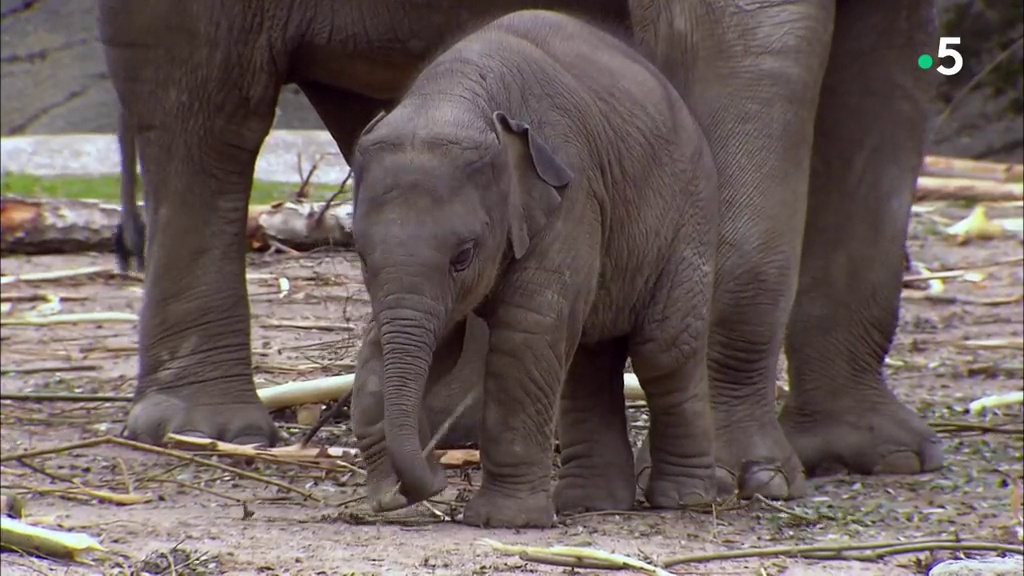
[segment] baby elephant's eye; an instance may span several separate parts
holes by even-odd
[[[454,272],[461,272],[467,269],[472,262],[475,255],[476,243],[471,241],[462,247],[452,258],[450,262],[451,267]]]

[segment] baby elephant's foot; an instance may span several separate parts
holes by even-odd
[[[602,473],[589,475],[567,474],[563,467],[561,477],[556,485],[554,496],[557,513],[561,516],[596,511],[619,511],[633,509],[635,502],[635,481],[630,468],[616,474]]]
[[[548,528],[554,525],[555,515],[550,493],[546,490],[522,494],[511,494],[495,491],[482,486],[467,504],[462,519],[463,523],[474,526],[490,528]]]
[[[128,438],[150,444],[162,444],[167,433],[171,433],[218,440],[245,445],[275,445],[280,439],[280,434],[269,415],[266,407],[255,398],[251,403],[194,404],[187,398],[177,397],[160,392],[152,392],[145,395],[134,404],[130,410],[124,434]]]
[[[810,476],[817,476],[846,471],[856,474],[916,474],[937,470],[944,464],[941,441],[923,419],[890,394],[881,391],[845,401],[837,398],[829,404],[812,406],[787,403],[779,417],[787,436],[799,455]]]

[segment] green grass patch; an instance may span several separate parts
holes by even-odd
[[[35,175],[15,173],[4,173],[0,182],[0,191],[4,195],[76,199],[90,199],[119,204],[120,177],[114,175],[94,176],[66,176],[44,177]],[[258,180],[254,182],[250,203],[254,205],[271,203],[288,199],[298,188],[298,183],[283,183]],[[317,184],[311,184],[311,196],[318,200],[325,200],[337,190],[336,186]],[[138,189],[140,201],[143,191],[141,180]],[[339,195],[339,200],[345,200],[348,194]]]

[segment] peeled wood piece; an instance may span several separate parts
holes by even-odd
[[[82,533],[65,532],[31,525],[13,517],[3,516],[0,519],[0,545],[4,548],[45,557],[78,561],[82,561],[81,554],[90,551],[104,551],[105,549],[89,535]]]
[[[917,189],[914,200],[968,200],[993,202],[1021,200],[1024,196],[1024,183],[1016,182],[995,182],[986,180],[958,178],[942,178],[927,176],[920,176],[917,180]]]
[[[68,253],[96,251],[110,252],[113,248],[113,235],[120,216],[119,206],[93,200],[5,197],[0,200],[0,252],[25,254]]]
[[[1011,164],[970,159],[939,156],[926,156],[921,171],[922,176],[945,178],[958,178],[976,180],[988,180],[998,182],[1020,182],[1024,177],[1024,164]]]
[[[290,382],[257,390],[257,395],[268,410],[274,410],[286,407],[308,404],[321,403],[339,399],[351,389],[355,377],[354,373],[338,376],[328,377],[311,380]]]
[[[269,411],[297,405],[322,403],[339,399],[350,391],[355,378],[355,374],[347,374],[338,376],[327,377],[310,380],[290,382],[257,390],[257,395]],[[639,385],[637,377],[631,373],[624,373],[624,389],[625,399],[629,401],[645,401],[645,395]]]
[[[341,248],[350,247],[352,243],[351,224],[352,206],[350,202],[335,203],[311,202],[299,199],[276,203],[258,212],[250,210],[248,235],[252,249],[259,249],[276,243],[294,250],[302,251],[324,246],[333,246]]]

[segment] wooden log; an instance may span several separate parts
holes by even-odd
[[[113,236],[120,218],[120,209],[118,205],[92,200],[4,196],[0,200],[0,254],[40,254],[98,252],[112,252]],[[351,203],[333,203],[324,211],[325,203],[298,200],[265,205],[250,205],[247,226],[247,236],[250,249],[260,251],[276,245],[301,252],[328,245],[344,248],[351,247]]]
[[[119,206],[93,200],[5,197],[0,200],[2,220],[2,237],[0,253],[42,254],[46,253],[109,252],[113,247],[112,237],[119,219]],[[325,208],[325,203],[299,198],[269,205],[254,205],[249,208],[247,234],[250,250],[263,250],[273,247],[304,251],[324,246],[351,247],[351,223],[352,207],[350,202],[332,203]],[[1024,166],[938,156],[926,156],[918,179],[915,200],[965,200],[991,202],[1024,200]]]
[[[1016,182],[997,182],[985,180],[958,178],[941,178],[929,176],[920,176],[917,180],[917,187],[914,201],[931,200],[965,200],[991,202],[1024,200],[1024,183]]]
[[[975,180],[988,180],[996,182],[1019,182],[1024,180],[1024,164],[1011,164],[970,159],[929,155],[925,157],[921,172],[922,176],[945,178],[959,178]]]
[[[47,253],[108,252],[113,250],[113,235],[120,216],[119,206],[92,200],[12,197],[0,197],[0,253],[43,254]]]
[[[352,208],[351,202],[332,203],[292,200],[274,204],[255,215],[250,210],[250,222],[253,226],[250,236],[250,245],[255,248],[258,241],[272,245],[279,244],[294,250],[303,251],[325,246],[333,246],[339,248],[349,248],[352,244],[351,224]]]

